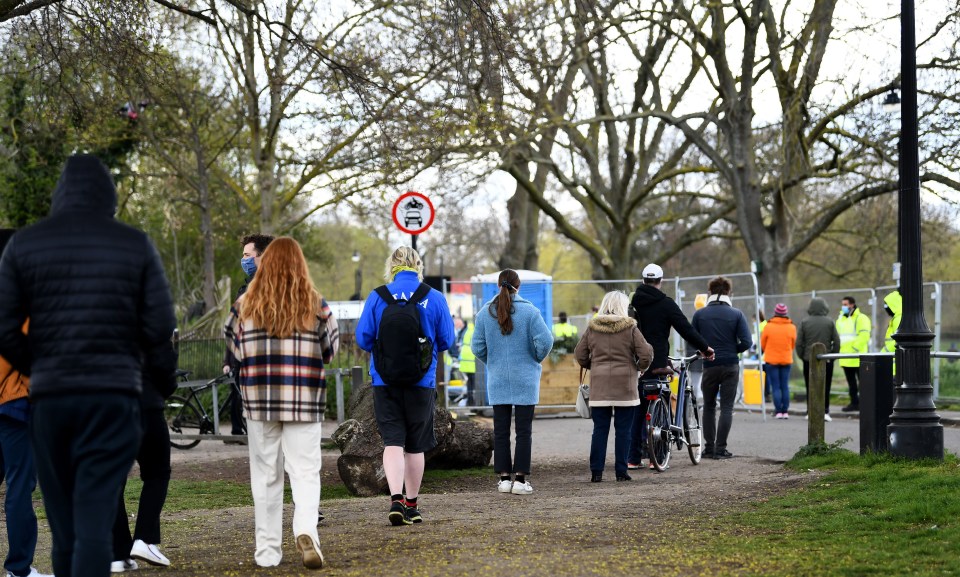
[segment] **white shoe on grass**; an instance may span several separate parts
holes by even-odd
[[[514,481],[511,491],[512,494],[521,495],[528,495],[533,493],[533,489],[530,483],[526,481],[522,482]]]
[[[170,565],[170,560],[161,553],[157,545],[152,544],[148,544],[138,538],[134,543],[130,554],[131,558],[141,560],[153,565],[166,567]]]

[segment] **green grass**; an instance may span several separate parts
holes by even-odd
[[[740,512],[706,522],[700,555],[716,559],[718,564],[741,567],[737,574],[756,575],[833,575],[837,576],[892,575],[958,575],[960,571],[960,465],[955,456],[948,456],[944,462],[908,461],[874,455],[863,457],[834,446],[793,458],[786,466],[797,471],[831,471],[811,485],[754,505]]]
[[[201,481],[191,481],[171,479],[164,511],[173,512],[188,510],[205,510],[252,506],[253,500],[249,483],[219,480]],[[142,484],[139,479],[128,479],[124,496],[129,513],[136,510]],[[347,498],[352,497],[343,485],[322,484],[320,500]],[[284,503],[293,503],[289,484],[284,488]]]

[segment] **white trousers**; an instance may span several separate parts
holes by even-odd
[[[282,559],[282,530],[284,470],[290,478],[294,508],[292,527],[294,537],[304,534],[309,535],[319,547],[317,527],[321,490],[321,423],[262,421],[249,420],[247,424],[251,485],[255,511],[255,560],[257,565],[266,567],[279,565]]]

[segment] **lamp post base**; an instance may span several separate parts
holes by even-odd
[[[911,459],[936,459],[942,461],[944,457],[944,441],[943,426],[932,402],[932,386],[901,386],[896,388],[897,400],[887,428],[890,454]]]

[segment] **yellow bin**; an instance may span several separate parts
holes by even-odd
[[[748,405],[763,405],[764,372],[758,369],[744,369],[743,374],[743,402]]]

